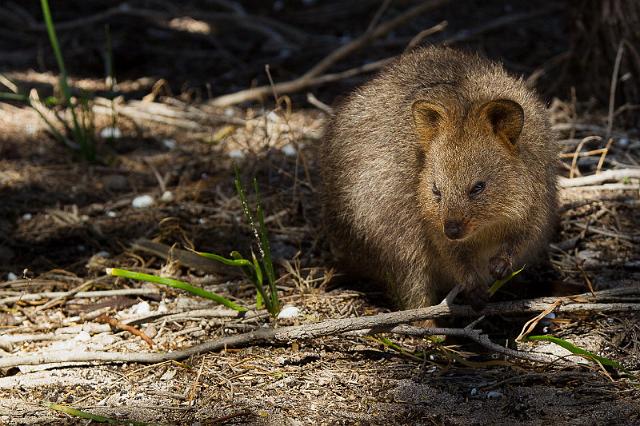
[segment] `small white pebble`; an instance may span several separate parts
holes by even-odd
[[[33,217],[31,213],[26,213],[22,215],[22,219],[25,221],[28,221],[32,219]]]
[[[149,303],[145,301],[144,301],[132,306],[130,309],[131,314],[136,316],[141,315],[148,315],[151,311]]]
[[[118,139],[122,137],[122,133],[119,128],[113,127],[106,127],[101,130],[100,135],[101,138],[105,139],[107,138]]]
[[[282,309],[278,315],[277,319],[284,319],[295,318],[299,316],[300,311],[297,307],[289,305],[285,305]]]
[[[172,192],[170,191],[165,191],[162,195],[160,200],[166,203],[172,202],[174,200],[174,196]]]
[[[285,145],[281,148],[281,150],[285,156],[292,157],[296,156],[297,155],[297,151],[295,147],[291,144],[290,143]]]
[[[486,394],[486,398],[489,399],[495,399],[500,398],[504,395],[500,392],[496,391],[491,391]]]
[[[275,111],[270,111],[267,115],[267,117],[268,121],[276,123],[280,121],[280,117],[278,115]]]
[[[202,225],[207,223],[207,220],[204,218],[198,218],[197,223],[198,221],[198,224]]]
[[[152,196],[148,195],[144,195],[133,198],[132,205],[135,208],[146,208],[151,206],[154,204],[154,200]]]
[[[15,273],[11,272],[10,271],[7,275],[7,280],[10,281],[14,281],[18,279],[18,277]]]
[[[229,117],[233,117],[235,114],[235,110],[233,108],[229,107],[227,108],[225,108],[224,113],[225,116]]]
[[[238,149],[234,149],[234,150],[229,151],[228,156],[233,159],[242,159],[246,156],[245,155],[242,151]]]
[[[477,388],[472,388],[470,392],[470,395],[473,396],[477,395],[478,391]]]
[[[86,331],[80,331],[74,338],[73,340],[78,341],[83,341],[85,342],[91,340],[91,338],[90,334]]]
[[[110,210],[106,212],[106,215],[111,218],[113,218],[117,217],[117,213],[113,211]]]
[[[162,140],[162,143],[166,148],[171,150],[175,148],[177,144],[175,140],[167,138]]]

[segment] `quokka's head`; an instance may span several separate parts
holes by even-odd
[[[473,105],[469,108],[461,108],[454,103],[448,106],[420,100],[413,103],[412,111],[416,134],[420,142],[418,151],[419,177],[418,199],[424,216],[450,240],[463,240],[471,238],[483,228],[524,217],[527,209],[534,201],[524,200],[529,192],[527,187],[526,168],[518,154],[523,148],[520,143],[523,126],[526,119],[522,106],[511,99],[495,99]]]

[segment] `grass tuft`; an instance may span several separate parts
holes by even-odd
[[[137,422],[129,420],[116,419],[95,414],[73,408],[65,405],[49,402],[45,402],[43,405],[48,408],[77,418],[86,419],[92,422],[103,423],[117,425],[145,426],[149,425],[147,423]]]
[[[251,251],[251,260],[247,259],[236,251],[230,252],[231,258],[227,258],[213,253],[195,252],[204,257],[227,265],[240,267],[248,278],[254,285],[256,289],[256,305],[259,309],[264,305],[272,317],[276,317],[280,311],[281,307],[277,292],[275,273],[273,265],[267,229],[264,220],[264,212],[260,201],[257,181],[254,177],[253,183],[256,200],[256,208],[255,213],[251,211],[247,199],[246,193],[240,178],[238,169],[235,168],[235,187],[241,202],[244,215],[253,233],[258,255]]]

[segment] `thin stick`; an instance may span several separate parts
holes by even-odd
[[[390,5],[393,0],[383,0],[382,4],[381,5],[376,12],[374,16],[368,26],[366,31],[369,32],[373,30],[378,24],[383,15],[386,11]]]
[[[618,76],[622,57],[624,49],[623,50],[624,39],[619,44],[616,55],[611,81],[610,89],[609,106],[606,137],[609,138],[613,127],[614,114],[615,98],[615,94],[617,86]]]
[[[558,183],[560,187],[565,188],[575,187],[600,184],[606,182],[627,179],[640,179],[640,169],[615,169],[613,170],[608,170],[596,175],[592,175],[574,178],[570,179],[562,177],[558,177]]]
[[[136,328],[131,325],[126,324],[114,318],[107,315],[108,314],[103,314],[96,319],[97,322],[107,324],[114,328],[123,330],[128,332],[139,337],[143,340],[148,344],[150,348],[153,348],[154,342],[142,331]]]
[[[303,75],[300,79],[307,79],[318,76],[342,59],[365,46],[375,39],[383,36],[404,23],[431,9],[433,9],[445,4],[450,0],[430,0],[425,1],[395,18],[385,22],[379,25],[375,28],[367,31],[362,35],[356,39],[337,49],[323,59]]]
[[[395,334],[419,337],[424,336],[443,335],[467,338],[496,353],[499,353],[509,357],[521,359],[534,362],[545,363],[549,363],[558,361],[557,357],[545,354],[539,353],[520,351],[505,347],[492,342],[486,334],[483,334],[481,330],[469,328],[468,326],[464,328],[425,328],[403,325],[390,328],[387,332]]]
[[[327,114],[331,116],[334,115],[334,109],[330,106],[324,103],[318,99],[317,98],[313,93],[309,92],[308,94],[307,92],[307,101],[314,106],[319,109],[323,111]]]
[[[582,139],[575,150],[573,156],[571,164],[569,177],[570,179],[574,177],[574,172],[580,173],[577,167],[577,160],[582,148],[585,143],[595,140],[599,140],[603,139],[599,136],[589,136]]]
[[[432,27],[426,29],[420,32],[410,40],[405,49],[404,53],[410,52],[412,50],[420,43],[426,38],[438,32],[443,31],[447,27],[448,23],[447,21],[443,21]]]
[[[596,168],[596,174],[600,174],[603,165],[606,157],[613,142],[613,138],[609,138],[605,147],[603,150]]]
[[[8,297],[0,300],[0,306],[11,304],[21,301],[31,301],[49,298],[62,298],[66,297],[83,298],[105,297],[120,296],[140,296],[157,295],[161,293],[156,289],[137,288],[130,289],[123,289],[100,291],[90,291],[73,293],[73,291],[63,292],[46,292],[20,295]]]

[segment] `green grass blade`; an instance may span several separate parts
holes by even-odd
[[[198,296],[212,300],[218,303],[240,312],[244,312],[248,310],[221,296],[198,287],[193,286],[183,281],[164,277],[159,277],[152,275],[114,268],[107,268],[106,272],[109,275],[149,282],[164,285],[175,288],[181,289]]]
[[[255,277],[255,282],[257,290],[256,295],[256,306],[258,309],[266,304],[267,309],[271,314],[273,306],[270,299],[265,296],[267,296],[264,290],[263,281],[263,276],[262,269],[258,260],[252,250],[252,260],[254,265]]]
[[[514,271],[508,276],[502,279],[498,280],[495,281],[488,290],[488,291],[492,297],[499,289],[516,276],[523,271],[526,266],[527,265],[523,265],[519,270]]]
[[[201,256],[224,264],[229,266],[240,267],[246,266],[252,268],[253,264],[248,260],[240,257],[240,258],[229,259],[222,256],[211,253],[194,251],[195,253]]]
[[[73,124],[72,131],[74,141],[80,145],[81,152],[85,159],[91,161],[95,161],[95,156],[92,135],[88,133],[88,129],[82,125],[79,120],[74,106],[71,101],[71,93],[68,81],[68,76],[60,47],[52,18],[48,0],[41,0],[41,6],[46,27],[49,38],[60,73],[59,79],[64,98],[70,110]]]
[[[112,418],[98,415],[76,409],[65,405],[48,402],[45,402],[43,405],[48,408],[71,416],[94,421],[100,423],[104,423],[118,425],[147,426],[147,423],[137,422],[129,420],[125,420]]]
[[[264,213],[261,205],[257,181],[254,177],[254,190],[256,195],[257,213],[259,229],[258,230],[260,244],[262,245],[263,264],[271,292],[271,301],[276,314],[279,310],[279,302],[277,292],[275,274],[273,266],[267,230],[264,220]]]
[[[60,82],[63,93],[68,102],[70,98],[70,90],[67,81],[67,74],[66,69],[59,44],[52,18],[49,5],[48,0],[41,0],[41,6],[49,39],[61,74],[60,78]]]
[[[566,340],[549,335],[533,335],[526,338],[533,341],[548,341],[558,345],[576,355],[580,355],[589,360],[598,362],[603,365],[615,368],[622,371],[625,371],[621,364],[608,358],[600,356],[574,345]]]
[[[0,92],[0,100],[15,101],[29,103],[29,97],[25,95],[16,93],[6,92]]]

